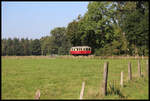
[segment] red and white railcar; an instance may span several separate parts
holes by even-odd
[[[74,46],[76,47],[71,47],[70,52],[71,55],[87,55],[91,54],[91,47],[87,46]]]

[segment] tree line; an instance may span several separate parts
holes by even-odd
[[[107,56],[116,55],[129,55],[133,56],[137,55],[142,56],[140,55],[148,56],[149,52],[149,3],[145,1],[137,1],[133,2],[129,1],[108,2],[104,1],[102,2],[89,2],[87,9],[88,9],[86,13],[82,16],[79,14],[76,19],[75,18],[72,22],[68,23],[67,27],[57,27],[51,30],[49,36],[41,37],[43,38],[33,40],[31,39],[23,39],[23,38],[20,40],[16,38],[12,39],[10,38],[1,40],[2,46],[2,55],[48,55],[52,54],[67,55],[69,54],[69,51],[72,46],[82,46],[84,45],[92,47],[92,54],[97,55],[103,55]]]

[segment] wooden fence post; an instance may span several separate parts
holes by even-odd
[[[132,80],[132,73],[131,66],[131,62],[129,62],[128,65],[128,76],[129,80]]]
[[[85,82],[82,83],[82,88],[80,94],[80,99],[83,99],[84,90],[85,84]]]
[[[142,54],[142,59],[144,59],[144,56]]]
[[[141,69],[140,60],[138,60],[138,76],[141,77]]]
[[[107,84],[108,72],[108,62],[105,62],[104,67],[103,82],[102,83],[102,94],[105,96],[107,93]]]
[[[122,88],[123,86],[123,72],[121,72],[121,79],[120,84]]]
[[[147,59],[147,73],[149,79],[149,61]]]
[[[35,94],[35,99],[40,99],[40,90],[38,89]]]

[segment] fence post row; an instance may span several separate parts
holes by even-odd
[[[108,62],[105,62],[104,67],[104,72],[102,86],[102,94],[105,96],[107,93],[107,84],[108,72]]]
[[[131,66],[131,62],[129,62],[128,65],[128,76],[129,80],[132,80],[132,73]]]
[[[105,96],[107,93],[107,86],[108,72],[108,64],[110,63],[106,62],[104,64],[104,72],[103,76],[102,89],[102,94]],[[132,75],[131,62],[128,62],[128,79],[131,80],[132,80]],[[82,83],[82,88],[80,94],[80,99],[83,99],[84,90],[85,86],[85,82]],[[138,74],[140,78],[141,76],[141,69],[140,60],[138,60]],[[40,99],[40,90],[38,89],[35,94],[35,99]],[[123,86],[123,70],[121,73],[121,79],[120,84],[122,88]],[[146,62],[147,66],[147,74],[149,77],[149,65],[148,61],[149,63],[148,59]]]

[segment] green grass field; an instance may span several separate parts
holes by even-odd
[[[35,93],[37,89],[40,89],[41,95],[40,99],[79,99],[82,85],[82,82],[85,81],[85,89],[83,99],[148,99],[149,95],[149,87],[148,78],[146,75],[146,70],[147,66],[146,63],[147,59],[141,60],[141,65],[143,77],[139,78],[137,74],[137,59],[87,59],[81,58],[77,59],[57,58],[28,58],[30,57],[22,58],[23,57],[17,58],[11,58],[7,57],[7,58],[2,57],[2,92],[1,90],[2,99],[34,99]],[[103,78],[104,64],[107,60],[109,62],[108,77],[108,84],[114,81],[116,82],[116,86],[119,88],[119,92],[121,93],[123,97],[118,94],[111,93],[106,96],[101,96],[101,86]],[[130,61],[132,65],[132,69],[133,79],[132,81],[128,81],[128,62]],[[124,73],[124,88],[119,87],[120,81],[120,74],[122,70]]]

